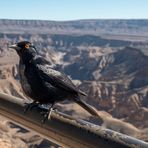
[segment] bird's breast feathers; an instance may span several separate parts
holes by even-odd
[[[22,87],[23,90],[27,96],[29,96],[31,92],[31,87],[28,82],[27,78],[26,78],[24,73],[25,71],[25,65],[24,64],[20,64],[19,67],[20,80]]]

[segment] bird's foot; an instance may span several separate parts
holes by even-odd
[[[47,112],[43,114],[43,118],[41,122],[44,123],[46,123],[44,122],[48,119],[49,113],[50,112]]]
[[[35,102],[31,102],[33,103],[25,103],[25,107],[24,112],[25,113],[29,110],[31,110],[36,107],[38,107],[39,104]]]
[[[56,108],[50,108],[49,111],[45,112],[41,112],[41,115],[43,115],[42,123],[46,123],[44,122],[49,118],[50,119],[52,111],[56,110],[54,109]]]

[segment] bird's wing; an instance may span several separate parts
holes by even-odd
[[[40,56],[41,55],[36,55],[33,59],[33,61],[31,61],[34,65],[39,64],[43,65],[46,64],[53,68],[54,67],[57,65],[53,64],[53,63],[50,59],[50,61],[45,58]]]
[[[65,91],[67,91],[73,93],[78,93],[85,96],[86,94],[83,92],[77,89],[77,88],[72,82],[69,77],[64,74],[60,72],[55,70],[48,65],[44,65],[38,64],[36,65],[37,71],[38,73],[41,78],[45,81],[56,87],[61,89]]]

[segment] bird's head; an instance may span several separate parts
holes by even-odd
[[[37,54],[37,50],[36,50],[35,46],[33,46],[30,42],[26,41],[23,41],[19,42],[8,47],[14,49],[15,49],[15,50],[19,56],[21,60],[25,61],[23,62],[28,62],[29,61]]]

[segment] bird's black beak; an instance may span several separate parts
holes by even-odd
[[[10,45],[9,48],[15,49],[17,51],[21,50],[19,49],[21,48],[16,45],[18,44],[12,44],[14,45]]]

